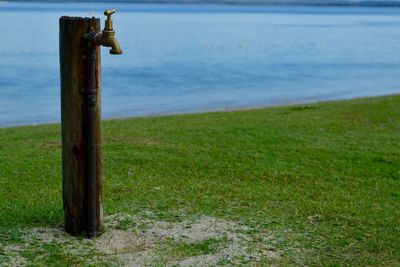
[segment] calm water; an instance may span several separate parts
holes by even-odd
[[[200,6],[113,4],[117,11],[114,22],[118,38],[124,51],[123,56],[111,56],[105,48],[102,57],[103,77],[103,118],[229,109],[234,108],[314,101],[400,93],[400,9],[391,8],[258,7]],[[58,20],[61,15],[103,17],[102,11],[111,6],[102,4],[15,4],[0,2],[0,30],[2,34],[0,45],[0,126],[6,126],[53,122],[60,121],[58,42]]]

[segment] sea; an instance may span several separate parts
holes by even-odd
[[[356,98],[400,93],[400,7],[327,6],[225,5],[105,3],[32,3],[0,2],[0,114],[0,127],[54,123],[60,122],[59,18],[63,16],[100,17],[104,26],[103,10],[115,7],[116,11],[113,17],[116,36],[123,50],[123,55],[110,55],[107,48],[102,48],[102,115],[104,119],[227,110]]]

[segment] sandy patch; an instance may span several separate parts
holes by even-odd
[[[80,261],[95,265],[103,263],[113,266],[153,266],[157,264],[168,266],[213,266],[217,264],[234,265],[242,263],[255,263],[261,261],[273,260],[280,257],[280,252],[273,247],[273,235],[258,232],[254,229],[239,223],[208,216],[188,219],[176,222],[160,221],[156,220],[154,216],[134,216],[123,214],[117,214],[104,218],[105,232],[100,236],[92,240],[88,240],[67,235],[61,228],[38,228],[21,230],[22,243],[8,245],[3,248],[5,261],[1,266],[25,266],[28,260],[23,257],[25,251],[37,251],[38,256],[31,260],[38,263],[46,257],[50,257],[50,253],[47,248],[49,244],[60,248],[62,254],[77,257]],[[208,247],[212,240],[212,250]]]

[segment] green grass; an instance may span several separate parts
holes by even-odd
[[[103,125],[104,206],[105,214],[124,213],[132,214],[148,209],[164,220],[175,216],[176,210],[191,215],[204,214],[243,222],[256,227],[260,231],[270,231],[282,237],[281,250],[292,246],[302,253],[284,253],[278,265],[373,266],[400,266],[400,96],[385,97],[241,111],[155,117],[105,121]],[[57,124],[0,129],[0,243],[19,242],[17,228],[61,225],[63,216],[61,197],[61,163],[60,128]],[[54,257],[43,262],[51,263],[58,260],[63,264],[69,260],[55,247],[49,247]],[[194,247],[192,252],[182,245],[179,250],[190,254],[210,247]]]
[[[170,251],[167,253],[177,258],[182,258],[195,256],[214,253],[218,251],[223,243],[227,243],[227,240],[223,240],[214,238],[209,238],[207,239],[193,243],[181,242],[177,243],[171,242],[170,247]]]

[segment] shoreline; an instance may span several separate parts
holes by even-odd
[[[246,111],[268,109],[289,107],[298,106],[305,106],[312,105],[333,103],[338,102],[348,102],[366,99],[376,99],[388,97],[393,97],[400,96],[400,93],[395,93],[393,94],[389,94],[374,96],[368,96],[349,98],[341,98],[320,100],[310,101],[305,100],[303,101],[295,101],[283,103],[269,104],[263,105],[230,107],[224,108],[207,109],[190,111],[172,112],[166,112],[145,114],[141,115],[113,116],[102,117],[102,122],[124,120],[134,119],[149,118],[153,118],[175,116],[180,116],[200,114],[213,113],[237,112]],[[0,125],[0,130],[3,129],[17,128],[28,127],[43,126],[61,124],[61,121],[53,122],[55,121],[49,121],[49,122],[26,124]]]
[[[346,1],[340,0],[330,0],[326,1],[318,0],[299,1],[293,0],[284,0],[280,1],[274,0],[268,0],[264,1],[256,0],[247,1],[237,0],[219,0],[215,1],[199,0],[192,0],[189,2],[182,0],[130,0],[126,1],[122,0],[111,1],[107,0],[100,0],[95,2],[91,1],[73,0],[63,0],[59,1],[55,0],[35,0],[31,1],[27,0],[0,0],[0,3],[27,3],[44,4],[71,3],[94,4],[92,3],[105,4],[113,3],[122,4],[155,5],[173,5],[196,6],[244,6],[242,7],[251,6],[258,6],[273,7],[284,6],[325,7],[377,7],[375,8],[384,7],[400,7],[400,1],[385,1],[385,2],[377,0],[368,1],[360,1],[350,0]]]
[[[233,13],[237,12],[260,13],[276,12],[280,9],[284,9],[283,13],[297,13],[297,10],[302,10],[324,8],[331,14],[335,13],[335,9],[340,10],[340,13],[350,14],[357,13],[357,10],[363,10],[358,12],[364,14],[377,13],[381,10],[391,11],[396,14],[400,11],[400,0],[397,2],[356,2],[333,2],[329,3],[316,1],[304,2],[293,1],[262,3],[257,1],[244,3],[226,2],[201,2],[193,1],[189,3],[183,2],[160,2],[156,1],[152,2],[132,2],[116,1],[112,2],[102,1],[91,2],[71,1],[18,1],[8,1],[0,0],[0,5],[3,11],[17,11],[21,10],[34,12],[35,11],[64,11],[69,8],[75,9],[72,5],[78,6],[81,5],[88,8],[92,11],[101,12],[104,8],[112,6],[117,9],[123,12],[152,12],[156,11],[161,12],[194,12],[198,13],[205,12],[211,12]],[[289,12],[287,8],[294,8]]]

